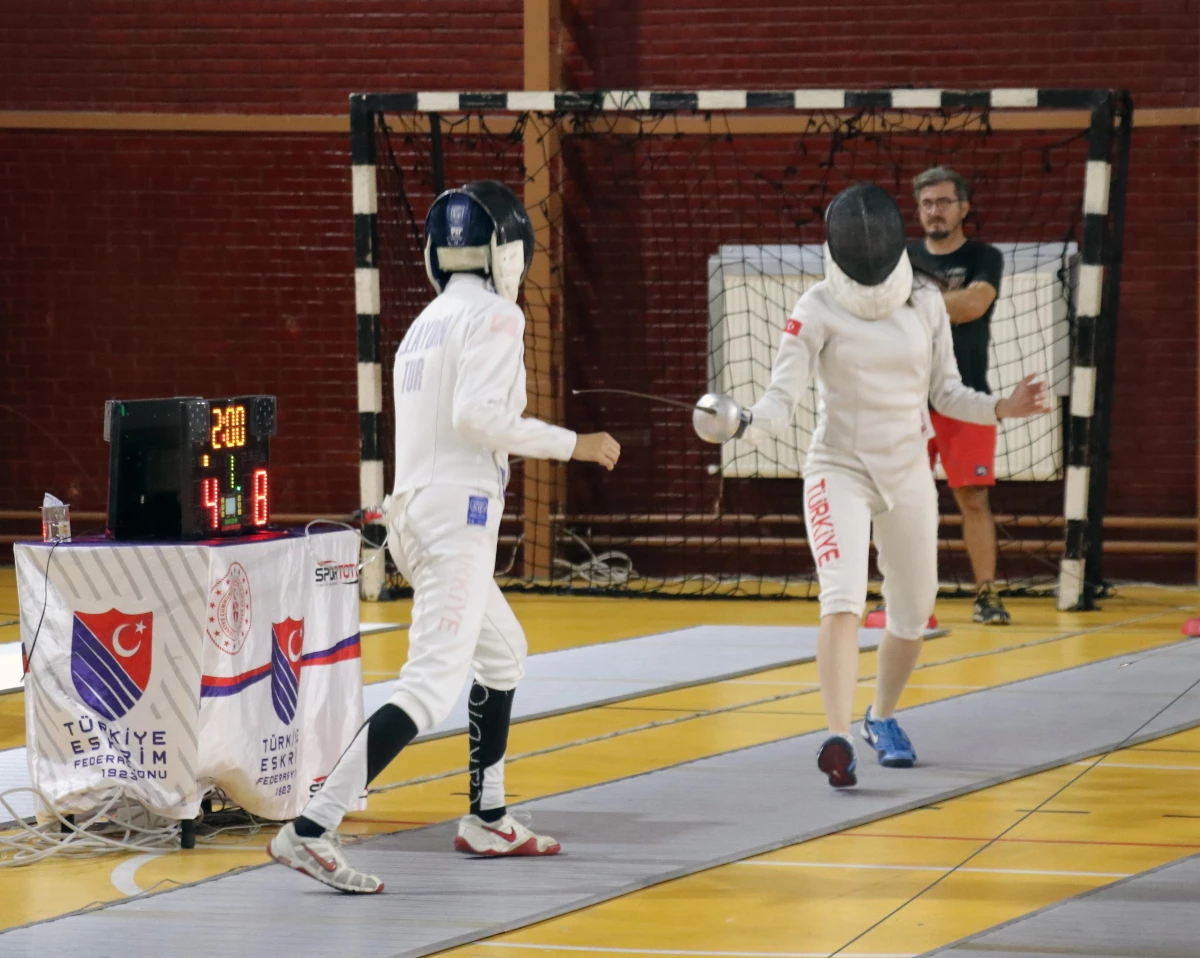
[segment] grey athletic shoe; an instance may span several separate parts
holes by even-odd
[[[977,594],[974,604],[973,622],[989,625],[1005,625],[1010,624],[1011,618],[1009,612],[1005,609],[999,596],[989,583],[982,587]]]
[[[382,892],[385,886],[378,877],[357,871],[348,863],[336,832],[326,831],[320,838],[308,838],[298,835],[293,824],[289,823],[280,830],[268,845],[268,853],[274,860],[344,893],[367,894]]]

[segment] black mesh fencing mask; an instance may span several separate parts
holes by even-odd
[[[874,183],[859,183],[844,189],[833,199],[826,212],[826,238],[831,257],[844,274],[863,286],[876,286],[884,282],[896,267],[906,248],[905,224],[897,203],[890,193]]]

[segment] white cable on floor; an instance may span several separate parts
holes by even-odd
[[[32,786],[0,791],[0,803],[16,822],[16,834],[0,835],[0,867],[29,865],[55,854],[68,854],[74,857],[93,857],[115,851],[144,852],[178,847],[180,827],[178,822],[159,819],[118,791],[102,806],[73,822],[60,813],[46,795]],[[32,792],[48,810],[51,817],[47,822],[27,823],[9,804],[8,795]]]
[[[19,787],[0,792],[0,803],[14,821],[15,831],[0,835],[0,868],[30,865],[55,855],[68,855],[73,859],[98,857],[115,852],[173,851],[180,847],[181,822],[156,815],[135,799],[120,791],[115,792],[105,804],[71,821],[56,809],[44,793],[33,787]],[[33,794],[49,812],[49,821],[29,823],[9,804],[8,797],[20,793]],[[197,834],[197,842],[212,842],[217,836],[245,830],[247,841],[267,824],[244,812],[249,823],[216,827]],[[218,791],[212,795],[223,803],[216,815],[229,806],[224,794]]]
[[[580,578],[592,585],[602,586],[623,585],[636,575],[631,559],[627,554],[614,550],[607,551],[597,555],[582,538],[569,530],[565,530],[563,534],[586,551],[588,558],[578,564],[558,557],[554,561],[555,568],[568,570],[572,578]]]

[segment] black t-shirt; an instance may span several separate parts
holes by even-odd
[[[949,290],[963,289],[977,281],[985,281],[999,292],[1003,267],[1003,255],[994,246],[970,239],[951,254],[937,255],[928,252],[922,239],[908,243],[908,253],[914,269],[924,271],[934,276]],[[960,374],[964,384],[979,391],[990,392],[987,381],[990,323],[995,306],[995,299],[985,314],[976,320],[952,326],[953,346]]]

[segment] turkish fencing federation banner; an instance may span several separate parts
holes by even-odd
[[[201,777],[220,785],[236,803],[259,816],[275,819],[295,818],[363,723],[361,666],[356,569],[358,538],[353,532],[339,531],[292,539],[265,553],[254,543],[233,544],[212,550],[204,630],[200,758]]]
[[[197,816],[201,799],[215,785],[250,812],[268,818],[294,818],[342,752],[363,720],[356,578],[357,536],[351,531],[208,545],[138,544],[83,540],[56,544],[18,544],[15,549],[23,648],[30,669],[26,681],[27,752],[32,784],[62,812],[87,812],[122,792],[164,816],[181,819]]]
[[[61,812],[85,812],[105,803],[118,793],[125,793],[161,814],[178,819],[197,815],[198,727],[202,628],[209,550],[196,546],[170,545],[121,546],[68,543],[15,545],[23,649],[29,672],[25,679],[27,750],[31,783]],[[46,811],[39,798],[39,818]]]

